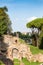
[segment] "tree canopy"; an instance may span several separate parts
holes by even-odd
[[[1,35],[8,32],[9,31],[10,33],[11,29],[11,22],[7,13],[8,10],[7,7],[0,7],[0,35]]]
[[[34,20],[33,20],[26,24],[27,28],[33,28],[31,27],[36,28],[41,29],[41,28],[43,24],[43,18],[38,18]]]

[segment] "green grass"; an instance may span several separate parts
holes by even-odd
[[[22,61],[24,64],[25,65],[40,65],[42,63],[36,62],[30,62],[25,58],[23,58]]]
[[[21,43],[25,43],[25,41],[24,40],[19,38],[19,42]]]
[[[12,60],[14,61],[14,65],[20,65],[20,61],[17,59]]]
[[[32,54],[36,54],[41,53],[43,54],[43,50],[38,49],[38,48],[31,45],[29,45],[30,47],[30,51],[31,49]]]
[[[20,62],[18,59],[14,59],[15,62]]]
[[[14,65],[21,65],[19,63],[15,63]]]
[[[25,58],[23,58],[22,61],[24,64],[25,65],[40,65],[42,63],[38,62],[30,62]],[[20,61],[18,59],[14,59],[14,65],[20,65]]]

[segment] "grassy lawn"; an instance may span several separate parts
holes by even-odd
[[[40,65],[42,63],[36,62],[30,62],[25,58],[23,58],[22,61],[24,64],[25,65]],[[18,59],[14,59],[14,65],[20,65],[20,61]]]
[[[14,59],[14,65],[20,65],[20,61],[18,59]]]
[[[30,51],[31,49],[32,54],[36,54],[41,53],[43,54],[43,50],[38,49],[38,48],[31,45],[29,45],[30,47]]]
[[[19,38],[19,42],[21,43],[25,43],[25,41],[24,40]]]
[[[24,59],[22,60],[24,64],[25,65],[40,65],[42,63],[36,62],[29,62],[26,58],[22,58]]]

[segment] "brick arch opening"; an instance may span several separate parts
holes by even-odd
[[[18,52],[20,51],[16,48],[13,48],[12,51],[12,56],[13,58],[17,58],[18,56]]]

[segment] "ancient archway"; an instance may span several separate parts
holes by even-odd
[[[19,50],[17,48],[13,48],[12,51],[12,57],[14,58],[18,58],[18,54]]]

